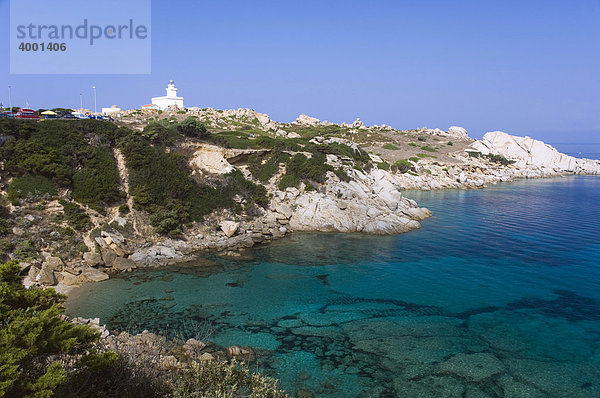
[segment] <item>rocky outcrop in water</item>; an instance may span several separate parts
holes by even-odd
[[[350,182],[340,181],[333,173],[329,174],[325,192],[318,192],[310,191],[300,194],[291,201],[293,210],[289,218],[289,226],[295,231],[350,232],[361,232],[373,234],[390,234],[401,233],[421,227],[418,221],[430,216],[430,211],[424,208],[419,208],[414,201],[403,197],[396,185],[393,177],[388,173],[382,170],[375,169],[367,173],[356,170],[352,171],[354,177]]]
[[[500,155],[510,160],[515,161],[515,167],[520,168],[532,168],[547,169],[556,172],[569,172],[585,174],[596,174],[600,173],[600,161],[585,159],[580,159],[560,153],[553,147],[541,141],[533,139],[529,137],[519,137],[510,135],[500,131],[490,132],[485,134],[481,141],[477,141],[472,144],[473,149],[485,155]]]

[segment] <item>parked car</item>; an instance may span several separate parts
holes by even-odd
[[[77,118],[80,119],[85,119],[89,118],[84,114],[79,112],[73,112],[72,115]]]
[[[22,108],[16,113],[15,118],[22,119],[38,119],[40,118],[33,109]]]
[[[70,113],[67,113],[63,115],[62,114],[61,118],[66,119],[78,119],[77,116],[74,115]]]
[[[103,116],[99,115],[89,115],[88,118],[90,119],[105,120],[105,118]]]
[[[0,112],[0,117],[5,118],[14,118],[15,116],[15,114],[11,112],[2,112],[1,114]]]

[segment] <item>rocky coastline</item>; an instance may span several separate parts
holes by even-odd
[[[113,208],[103,215],[90,208],[85,209],[97,228],[81,236],[81,241],[88,249],[81,257],[67,258],[60,253],[61,245],[46,242],[47,249],[37,258],[21,262],[25,285],[53,286],[58,292],[66,293],[85,283],[103,281],[115,273],[190,261],[199,252],[213,251],[222,256],[237,257],[246,249],[278,239],[293,231],[352,232],[375,234],[398,234],[419,228],[421,220],[431,216],[431,212],[402,195],[402,190],[475,189],[521,178],[540,178],[574,174],[600,175],[600,161],[574,158],[560,153],[550,146],[528,137],[517,137],[501,132],[486,133],[481,140],[472,140],[465,129],[454,126],[445,131],[437,129],[396,130],[386,125],[366,127],[358,118],[354,123],[337,125],[304,115],[289,124],[272,121],[268,116],[248,109],[220,111],[209,108],[191,108],[185,111],[211,128],[229,131],[245,123],[262,130],[265,135],[296,142],[309,134],[306,142],[319,147],[336,146],[346,150],[327,154],[325,160],[328,170],[317,188],[302,180],[297,186],[280,187],[287,168],[279,164],[270,177],[262,182],[270,198],[267,206],[256,209],[252,217],[241,217],[228,210],[215,211],[202,222],[188,226],[178,239],[161,236],[152,231],[148,215],[132,206],[132,197],[126,198],[130,212],[123,214]],[[192,177],[221,176],[238,169],[247,180],[253,180],[248,159],[253,156],[269,156],[273,149],[224,147],[210,143],[185,140],[178,149],[189,154],[187,161]],[[21,222],[11,230],[16,237],[40,228],[48,217],[61,212],[64,205],[54,199],[43,207],[25,202],[10,206],[10,212]],[[129,192],[129,175],[121,150],[115,147],[113,154],[118,166],[119,178],[125,192]],[[353,154],[368,155],[369,167],[364,168],[364,161],[358,162]],[[312,153],[286,150],[287,157],[303,154],[310,158]],[[235,196],[234,200],[243,206],[245,198]],[[60,233],[53,230],[54,237],[59,241]],[[170,113],[170,120],[175,120],[176,114]]]

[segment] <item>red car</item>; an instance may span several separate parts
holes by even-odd
[[[39,119],[40,117],[36,114],[34,110],[30,109],[22,108],[15,114],[15,118],[24,119]]]

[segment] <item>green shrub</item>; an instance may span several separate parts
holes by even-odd
[[[171,237],[176,237],[182,234],[180,216],[175,210],[169,210],[161,209],[156,212],[150,217],[151,224],[155,229],[157,233],[167,235]]]
[[[414,165],[410,162],[408,160],[402,159],[401,159],[392,164],[391,168],[393,169],[391,170],[397,171],[402,173],[406,173],[411,171],[415,171]]]
[[[351,181],[351,177],[348,175],[344,169],[340,167],[341,168],[337,168],[333,169],[334,174],[342,181],[345,182],[349,182]]]
[[[420,153],[419,152],[416,156],[419,158],[436,158],[436,156],[428,154]]]
[[[482,153],[477,151],[467,151],[467,153],[469,156],[470,157],[478,158],[482,157]]]
[[[368,153],[360,148],[356,150],[349,146],[344,144],[334,142],[324,145],[320,145],[318,148],[319,152],[326,154],[333,154],[342,157],[346,157],[364,165],[370,165],[371,163],[370,157]]]
[[[503,164],[501,165],[507,166],[515,163],[515,161],[506,159],[505,157],[501,155],[489,154],[485,156],[493,162]]]
[[[129,134],[128,130],[118,128],[112,123],[93,120],[72,121],[56,120],[48,120],[43,123],[7,124],[0,120],[0,129],[10,125],[14,130],[13,134],[16,138],[5,143],[0,149],[0,158],[6,159],[4,168],[16,177],[31,176],[42,176],[52,180],[58,186],[74,190],[74,195],[80,200],[91,205],[98,205],[118,196],[118,174],[111,155],[108,149],[118,139]]]
[[[11,252],[12,252],[14,248],[14,244],[9,240],[5,239],[0,239],[0,259],[6,259]]]
[[[173,397],[198,397],[205,398],[214,397],[231,398],[244,396],[260,398],[277,398],[289,397],[286,393],[278,387],[276,380],[250,371],[248,365],[233,360],[229,363],[220,361],[207,361],[195,362],[178,373],[173,379]]]
[[[267,160],[262,166],[258,176],[259,181],[263,182],[267,182],[278,172],[279,168],[279,163],[276,158],[272,156],[272,157]]]
[[[235,169],[224,177],[224,186],[221,194],[225,201],[230,207],[233,206],[233,202],[231,198],[236,195],[240,195],[247,201],[248,205],[256,204],[262,207],[266,207],[269,201],[268,192],[264,186],[259,184],[255,184],[251,181],[248,181],[238,169]]]
[[[419,161],[420,159],[421,158],[417,156],[415,157],[410,157],[408,160],[412,162],[416,162],[415,163]]]
[[[118,209],[119,213],[124,214],[126,214],[130,212],[130,211],[129,207],[127,203],[124,203],[120,205]]]
[[[266,136],[258,136],[254,141],[256,146],[260,148],[273,148],[275,144],[274,143],[275,140],[273,138]]]
[[[419,141],[423,142],[426,141],[426,137],[424,136],[418,136],[417,140],[418,138],[418,142]]]
[[[332,167],[326,164],[326,159],[325,155],[317,151],[309,160],[304,154],[299,153],[290,158],[286,166],[286,174],[295,176],[300,180],[307,182],[310,181],[318,183],[323,183],[325,180],[327,171],[333,171]]]
[[[450,141],[446,144],[449,146],[453,146],[453,142],[451,141]]]
[[[121,145],[129,173],[129,188],[136,208],[147,211],[153,218],[153,224],[157,231],[163,234],[177,235],[180,231],[180,225],[192,221],[199,221],[216,209],[229,208],[236,209],[233,197],[238,194],[242,195],[248,204],[257,204],[264,207],[268,201],[266,189],[261,185],[257,185],[245,179],[237,169],[226,175],[222,180],[216,180],[209,184],[202,184],[194,180],[190,175],[185,158],[175,153],[167,153],[163,148],[151,145],[145,139],[125,139]],[[172,220],[178,220],[177,226]]]
[[[5,206],[6,206],[6,201],[4,197],[0,195],[0,236],[3,236],[9,233],[9,220],[10,214],[8,210]]]
[[[415,147],[418,145],[414,142],[411,142],[407,145]]]
[[[24,239],[19,241],[14,248],[14,253],[18,259],[23,259],[21,260],[27,259],[33,257],[36,253],[36,249],[32,241],[28,239]]]
[[[65,201],[67,200],[60,199],[59,202],[63,207],[63,213],[57,217],[57,221],[65,221],[70,226],[76,230],[80,231],[84,231],[90,228],[91,224],[90,218],[80,206],[76,203]]]
[[[111,154],[108,150],[101,148],[91,148],[89,152],[89,157],[82,159],[84,167],[73,174],[73,198],[79,202],[88,204],[97,209],[103,207],[107,204],[111,204],[117,201],[123,197],[124,193],[120,191],[119,180],[119,172],[115,161]]]
[[[257,154],[253,154],[248,157],[248,169],[252,175],[253,177],[258,179],[258,177],[262,168],[262,157]]]
[[[437,149],[432,147],[428,145],[423,145],[425,146],[421,146],[421,150],[422,149],[429,152],[437,152]]]
[[[390,169],[390,165],[389,163],[384,161],[385,162],[377,163],[377,167],[380,169],[384,170],[388,170]]]
[[[224,136],[215,134],[209,134],[208,138],[207,136],[208,141],[215,145],[225,148],[230,148],[232,147],[229,140]]]
[[[388,143],[382,146],[383,149],[392,150],[399,150],[400,148],[390,143]]]
[[[249,134],[245,132],[233,131],[226,131],[215,134],[210,134],[205,137],[212,143],[219,146],[227,148],[244,149],[251,149],[256,147],[255,140],[249,140]]]
[[[208,132],[205,126],[199,121],[195,118],[189,117],[183,121],[176,126],[177,131],[185,136],[199,138],[204,138],[208,136]]]
[[[49,179],[43,176],[37,175],[26,175],[22,177],[14,177],[8,188],[7,197],[10,201],[14,203],[20,199],[24,199],[29,198],[34,199],[38,199],[44,196],[55,196],[57,192],[55,184]]]
[[[87,368],[86,364],[102,359],[109,360],[112,354],[97,354],[92,345],[98,340],[99,333],[86,326],[72,324],[61,317],[65,296],[59,295],[52,289],[45,290],[34,287],[27,289],[21,284],[20,269],[17,261],[0,264],[0,289],[2,293],[0,301],[0,357],[0,396],[19,397],[52,397],[56,390],[63,388],[79,375],[73,373],[69,374],[62,359],[67,355],[71,355],[77,369],[83,370]],[[90,391],[82,391],[80,396],[84,396]]]
[[[299,176],[287,174],[283,176],[282,177],[278,185],[278,188],[283,191],[284,190],[289,187],[296,187],[298,186],[300,181],[298,177]]]

